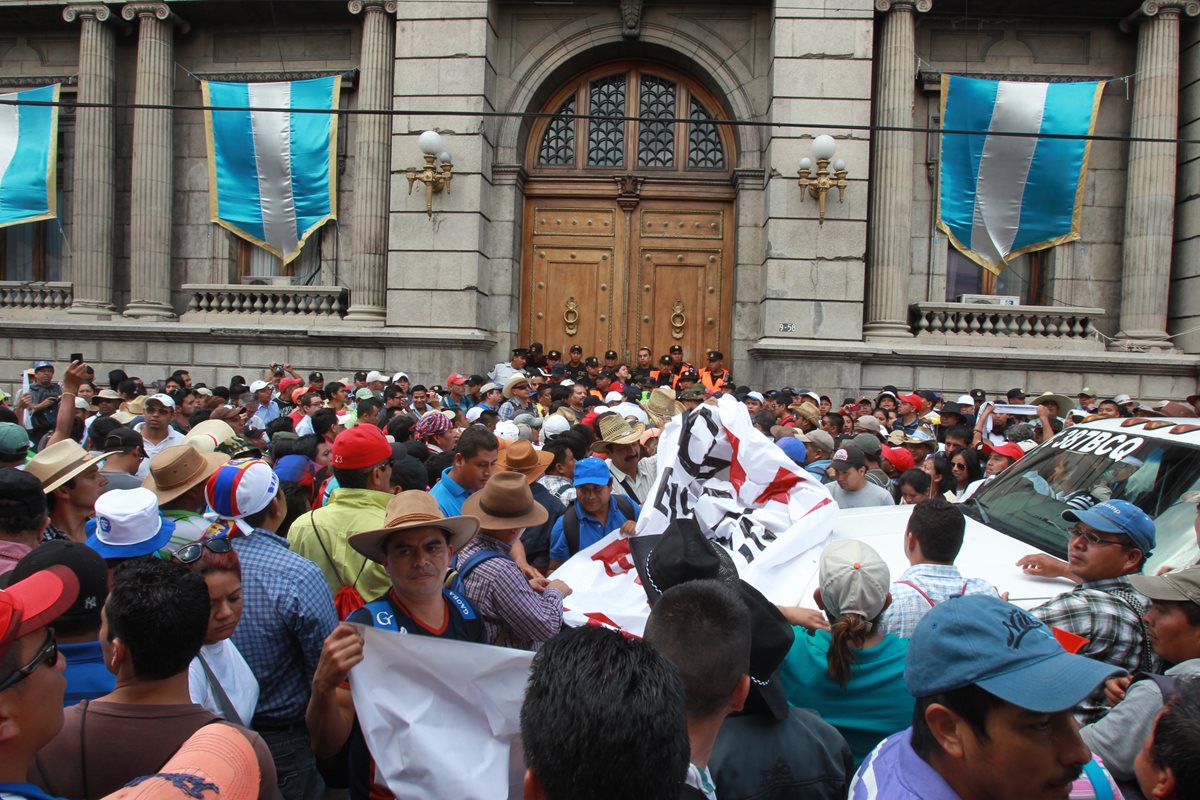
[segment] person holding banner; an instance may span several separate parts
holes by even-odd
[[[444,517],[433,497],[427,492],[412,490],[399,493],[388,503],[384,528],[353,533],[348,539],[352,549],[385,568],[392,584],[388,591],[351,614],[346,622],[407,634],[439,637],[472,642],[485,642],[484,623],[466,599],[442,587],[452,556],[478,533],[479,522],[467,516]],[[351,669],[363,660],[363,637],[353,625],[342,623],[326,638],[314,677],[306,717],[314,754],[319,758],[333,758],[349,741],[350,800],[376,800],[393,797],[386,787],[377,784],[373,760],[357,722],[348,682]]]
[[[568,508],[556,524],[551,534],[550,565],[551,572],[577,552],[597,542],[610,532],[618,529],[627,536],[633,536],[640,506],[627,496],[613,497],[611,474],[605,462],[599,458],[589,457],[576,462],[574,472],[574,483],[577,493],[577,502]]]

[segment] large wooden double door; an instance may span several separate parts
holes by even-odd
[[[622,361],[633,362],[640,347],[649,347],[656,358],[677,344],[683,346],[685,358],[699,367],[710,349],[727,350],[731,320],[734,222],[732,202],[723,200],[631,199],[615,196],[611,198],[528,197],[525,205],[521,313],[521,341],[539,341],[566,354],[571,345],[580,344],[587,356],[615,350]]]

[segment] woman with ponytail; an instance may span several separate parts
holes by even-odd
[[[878,632],[878,621],[891,600],[889,592],[890,574],[886,564],[872,548],[859,540],[832,541],[821,554],[818,588],[813,597],[829,621],[829,630],[796,626],[795,641],[781,669],[782,682],[790,705],[814,710],[844,735],[857,766],[882,739],[911,725],[914,703],[902,679],[909,640]]]

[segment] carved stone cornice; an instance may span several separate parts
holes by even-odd
[[[75,22],[77,18],[90,18],[100,22],[107,22],[112,16],[112,12],[106,5],[99,3],[77,3],[68,5],[63,9],[62,16],[66,22]]]
[[[914,11],[922,13],[929,12],[932,8],[933,4],[933,0],[875,0],[874,4],[876,12],[883,13],[887,13],[893,10],[897,10]]]
[[[355,15],[372,10],[379,10],[389,14],[397,12],[398,4],[397,0],[349,0],[347,6],[350,13]]]
[[[189,23],[179,16],[164,2],[139,2],[124,5],[120,12],[123,19],[132,22],[135,18],[144,17],[153,17],[161,21],[169,21],[182,33],[187,33],[190,28]]]
[[[1200,0],[1144,0],[1139,7],[1123,19],[1119,24],[1120,30],[1126,33],[1131,33],[1139,22],[1158,16],[1183,16],[1194,17],[1200,14]]]

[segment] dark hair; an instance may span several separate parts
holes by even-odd
[[[645,627],[644,638],[675,664],[683,683],[688,716],[697,719],[709,718],[723,710],[742,676],[749,673],[750,621],[748,608],[738,593],[728,586],[715,580],[691,580],[668,589],[653,606]]]
[[[968,485],[983,478],[983,467],[980,459],[980,455],[979,451],[971,448],[967,448],[954,454],[951,460],[952,466],[954,458],[963,457],[966,467]]]
[[[0,422],[6,422],[14,424],[21,424],[13,410],[8,407],[0,406]]]
[[[0,498],[0,534],[14,535],[36,530],[40,531],[48,513],[48,495],[43,493],[41,483],[32,473],[12,468],[4,468],[0,475],[3,479],[4,491]]]
[[[120,369],[109,370],[108,377],[110,388],[115,391],[120,391],[119,386],[122,382],[128,380],[128,375],[124,370]]]
[[[993,709],[1001,707],[1004,701],[973,684],[939,694],[916,698],[911,735],[911,747],[927,763],[941,748],[926,720],[926,711],[933,704],[943,705],[964,719],[978,739],[988,740],[986,725],[988,716]]]
[[[267,423],[265,430],[268,436],[273,438],[276,434],[284,432],[289,433],[295,433],[294,424],[289,416],[285,415],[281,415]]]
[[[906,485],[910,486],[922,495],[927,495],[931,485],[930,477],[919,468],[915,467],[904,471],[898,479],[897,484],[898,488]]]
[[[423,392],[427,392],[430,390],[423,384],[416,384],[410,388],[410,393]]]
[[[675,800],[680,794],[690,754],[686,723],[684,692],[678,673],[668,659],[644,641],[595,626],[566,628],[536,653],[519,717],[526,764],[537,778],[547,800],[606,800],[636,797],[640,800]],[[636,740],[639,746],[630,749],[629,743]]]
[[[397,414],[388,420],[386,427],[387,434],[391,436],[395,442],[404,442],[412,439],[412,429],[415,424],[414,420],[406,414]]]
[[[570,441],[564,436],[555,436],[544,444],[542,450],[553,454],[553,458],[547,468],[547,472],[553,474],[555,467],[561,466],[565,461],[566,454],[571,451]]]
[[[98,417],[92,423],[88,430],[88,436],[89,442],[92,446],[90,449],[98,451],[102,451],[104,442],[109,434],[116,429],[124,426],[117,420],[111,417]]]
[[[1158,719],[1153,731],[1153,742],[1149,754],[1151,762],[1158,768],[1172,770],[1177,787],[1192,787],[1180,793],[1178,797],[1189,797],[1196,786],[1200,786],[1200,678],[1180,678],[1174,695],[1165,706],[1165,712]]]
[[[771,427],[777,424],[777,419],[774,413],[764,409],[757,412],[752,419],[753,425],[763,432],[769,434]]]
[[[969,449],[973,436],[972,430],[969,426],[960,424],[947,427],[944,432],[943,439],[952,437],[966,441]]]
[[[455,447],[455,456],[461,456],[465,461],[473,458],[481,452],[495,451],[499,449],[499,442],[493,433],[485,428],[478,426],[470,426],[461,434]]]
[[[212,409],[207,407],[198,408],[191,413],[188,418],[188,422],[189,428],[197,425],[209,419],[212,413]]]
[[[935,452],[926,458],[931,461],[935,471],[940,480],[939,486],[938,490],[939,494],[949,491],[957,491],[957,482],[953,475],[953,471],[949,459],[941,452]]]
[[[329,383],[324,384],[322,393],[326,399],[330,399],[340,390],[345,388],[345,384],[337,381],[334,381]]]
[[[203,577],[174,562],[151,558],[123,560],[113,572],[111,589],[105,607],[109,639],[120,638],[130,650],[135,675],[141,680],[162,680],[184,672],[200,650],[206,636],[210,609],[208,590]]]
[[[373,397],[360,400],[357,404],[356,409],[358,417],[366,417],[378,411],[383,405],[381,401]]]
[[[313,400],[322,400],[323,398],[319,392],[309,391],[299,397],[299,404],[303,407],[307,407]]]
[[[922,553],[929,560],[944,564],[952,564],[960,551],[963,543],[965,526],[965,517],[958,505],[949,502],[941,497],[934,497],[915,504],[908,521],[907,530],[912,533],[920,545]]]
[[[840,432],[844,430],[845,418],[841,413],[834,411],[830,411],[825,414],[826,417],[833,418],[836,429]]]
[[[560,403],[565,403],[571,397],[571,387],[566,387],[559,384],[553,384],[551,391],[551,404]]]
[[[215,386],[211,388],[213,396],[224,400],[228,400],[230,396],[230,391],[228,387],[222,386]]]
[[[278,461],[286,456],[296,454],[296,445],[298,438],[294,436],[274,436],[270,444],[269,450],[272,461],[277,463]]]
[[[311,418],[313,430],[315,434],[323,438],[331,429],[334,425],[338,424],[337,414],[335,410],[331,408],[323,408],[314,413]]]
[[[498,412],[490,409],[486,409],[480,413],[478,422],[481,424],[492,421],[498,421],[499,419]]]
[[[290,527],[295,519],[311,510],[313,488],[299,483],[290,481],[282,481],[280,485],[286,501],[286,513],[276,533],[285,539],[290,531]]]
[[[311,460],[315,461],[317,451],[322,439],[314,433],[297,437],[294,441],[292,448],[292,454],[302,455]]]
[[[333,473],[338,482],[339,488],[356,489],[368,489],[370,474],[376,468],[373,466],[361,469],[354,469],[334,468]]]
[[[404,390],[399,386],[395,384],[389,384],[383,391],[384,400],[399,396],[403,397],[405,394]]]

